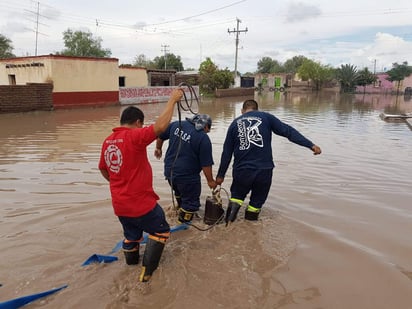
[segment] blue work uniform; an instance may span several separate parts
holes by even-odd
[[[212,166],[213,164],[212,145],[208,135],[204,130],[196,130],[195,125],[186,120],[180,122],[176,121],[170,124],[166,130],[158,137],[163,140],[169,140],[169,144],[166,153],[164,161],[164,175],[172,186],[175,194],[181,198],[181,207],[185,210],[193,212],[199,210],[200,205],[201,183],[200,173],[203,167]]]
[[[287,138],[292,142],[304,147],[311,148],[314,144],[295,129],[289,125],[283,122],[273,115],[269,113],[256,110],[252,110],[236,118],[229,126],[225,140],[217,177],[224,178],[233,155],[234,159],[232,171],[233,181],[231,187],[231,198],[243,201],[248,193],[251,192],[250,201],[250,205],[258,209],[262,207],[267,198],[272,182],[272,173],[275,166],[273,161],[271,141],[273,133]]]

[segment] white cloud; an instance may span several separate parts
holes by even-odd
[[[287,22],[301,22],[310,19],[314,18],[321,15],[321,11],[320,8],[314,5],[302,3],[303,2],[294,2],[289,4],[287,10],[287,14],[285,18]]]
[[[381,71],[386,70],[391,68],[394,62],[401,63],[405,61],[411,63],[412,57],[411,58],[412,50],[412,42],[408,41],[396,36],[386,33],[380,32],[376,34],[374,42],[372,44],[364,46],[362,49],[354,50],[353,54],[350,58],[352,62],[356,64],[360,67],[368,67],[370,70],[375,64],[376,59],[376,70]]]
[[[412,61],[412,37],[411,24],[412,4],[405,0],[397,0],[395,4],[382,0],[374,0],[337,2],[328,0],[283,2],[276,0],[210,0],[206,2],[197,2],[182,0],[177,4],[171,1],[161,0],[155,3],[127,0],[120,2],[91,0],[87,1],[72,0],[68,2],[56,0],[44,0],[40,4],[38,54],[49,54],[63,49],[62,33],[69,28],[76,30],[86,30],[102,38],[102,47],[111,49],[113,57],[118,58],[120,63],[131,63],[136,55],[143,54],[151,59],[162,54],[162,45],[169,45],[170,52],[181,57],[185,67],[197,68],[202,60],[209,56],[220,68],[234,69],[236,34],[227,32],[237,27],[236,18],[240,19],[239,29],[249,31],[239,33],[238,68],[240,72],[255,71],[259,60],[266,56],[283,62],[298,54],[335,66],[345,63],[371,67],[375,58],[378,68],[387,67],[394,62]],[[0,1],[0,32],[12,40],[16,56],[33,55],[35,35],[34,31],[37,3],[28,0]]]

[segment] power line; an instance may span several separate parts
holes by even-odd
[[[36,32],[35,49],[35,56],[37,56],[38,37],[38,33],[39,19],[39,10],[40,4],[41,3],[37,2],[37,7],[36,24],[36,30],[35,34]]]
[[[167,52],[170,50],[166,49],[171,46],[167,45],[161,45],[162,49],[162,52],[164,52],[164,59],[165,65],[164,63],[164,67],[165,71],[167,67],[167,60],[166,62],[167,56]]]
[[[244,2],[248,0],[241,0],[225,6],[218,8],[194,15],[183,18],[178,19],[174,20],[167,21],[159,23],[151,24],[147,26],[155,26],[164,24],[171,23],[179,21],[184,21],[192,18],[197,17],[204,15],[221,10],[238,4]]]
[[[242,30],[239,30],[239,25],[241,21],[241,20],[237,18],[237,26],[235,31],[235,29],[231,30],[228,29],[228,33],[236,33],[236,45],[235,58],[235,62],[234,77],[236,81],[237,73],[237,67],[238,51],[239,37],[239,33],[244,32],[246,33],[248,30],[247,26],[246,29]]]

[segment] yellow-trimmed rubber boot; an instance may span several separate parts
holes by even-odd
[[[124,254],[127,266],[128,265],[135,265],[139,263],[139,246],[137,246],[137,247],[130,250],[123,249]]]
[[[149,281],[154,271],[157,269],[165,244],[164,242],[160,242],[156,240],[151,239],[149,235],[149,237],[146,246],[143,258],[142,265],[142,270],[139,279],[140,282],[145,282]]]
[[[179,208],[178,213],[178,221],[182,223],[190,223],[192,221],[194,214],[194,212],[192,212],[182,209],[184,208]]]
[[[238,213],[241,206],[238,202],[230,201],[226,212],[225,219],[226,225],[236,220],[237,216]]]
[[[246,210],[245,213],[245,219],[251,221],[257,221],[261,210],[260,208],[256,208],[250,205],[249,205]]]

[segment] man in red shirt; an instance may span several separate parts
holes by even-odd
[[[157,202],[159,198],[152,188],[152,169],[147,157],[147,146],[153,142],[168,126],[173,115],[175,103],[179,101],[183,94],[182,89],[174,89],[164,110],[153,125],[144,127],[144,113],[136,107],[132,106],[127,107],[121,114],[120,127],[113,128],[113,133],[105,139],[102,146],[99,164],[99,169],[104,178],[109,181],[114,212],[122,225],[124,234],[123,249],[127,265],[139,264],[139,243],[143,238],[143,231],[149,234],[142,262],[142,270],[139,280],[145,282],[149,280],[153,272],[157,268],[166,242],[170,234],[170,226],[166,220],[164,211]]]

